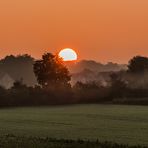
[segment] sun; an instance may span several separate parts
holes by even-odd
[[[64,61],[73,61],[77,60],[77,54],[73,49],[69,48],[66,48],[62,50],[59,52],[59,57],[63,58]]]

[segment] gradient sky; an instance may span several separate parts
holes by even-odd
[[[113,61],[114,62],[126,63],[133,55],[141,55],[148,56],[148,0],[0,0],[0,58],[8,54],[17,54],[28,53],[39,59],[44,52],[56,52],[63,48],[69,47],[75,49],[79,55],[79,59],[92,59],[103,62]]]

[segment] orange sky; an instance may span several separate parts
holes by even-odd
[[[148,56],[148,0],[0,0],[0,53],[1,51],[0,57],[10,54],[28,53],[38,58],[46,51],[55,52],[63,48],[70,47],[78,51],[80,59],[92,59],[103,62],[111,61],[115,62],[126,63],[130,57],[138,54]]]

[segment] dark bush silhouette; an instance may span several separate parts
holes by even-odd
[[[75,90],[76,89],[80,89],[78,90],[85,89],[85,90],[92,89],[97,89],[101,87],[101,85],[100,85],[96,82],[95,81],[91,82],[84,83],[79,81],[74,85]]]
[[[123,81],[121,76],[120,73],[112,73],[110,76],[110,83],[111,87],[110,85],[111,92],[110,97],[116,98],[114,97],[124,97],[126,92],[127,86],[126,82],[124,80]]]
[[[87,83],[77,82],[73,87],[74,93],[76,98],[74,99],[76,99],[78,103],[91,103],[104,102],[108,101],[108,97],[110,93],[108,88],[103,86],[102,85],[100,82],[96,82],[95,81],[91,82],[85,82]]]
[[[21,78],[20,80],[16,80],[13,84],[12,88],[10,89],[20,89],[27,88],[27,86],[23,83],[23,79]]]

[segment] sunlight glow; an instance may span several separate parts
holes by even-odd
[[[66,48],[64,49],[59,52],[59,56],[62,58],[63,58],[64,61],[72,61],[77,60],[77,56],[76,52],[72,49],[68,48]]]

